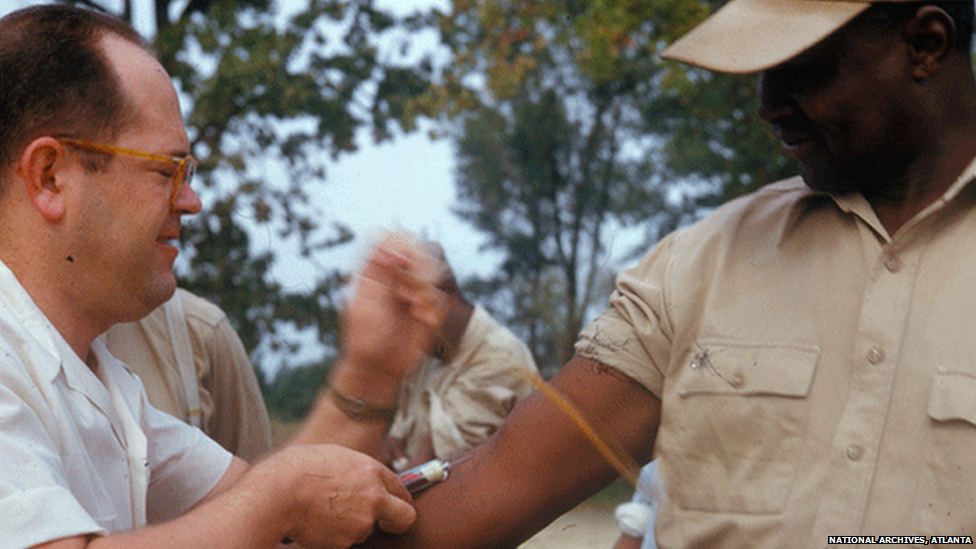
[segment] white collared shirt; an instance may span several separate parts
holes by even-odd
[[[91,347],[98,361],[98,376],[76,355],[28,295],[11,271],[0,261],[0,533],[0,549],[24,548],[74,535],[118,533],[141,524],[144,511],[150,523],[172,518],[188,510],[214,487],[228,468],[232,456],[196,429],[150,406],[138,378],[96,341]],[[132,458],[145,454],[142,466]],[[118,391],[115,401],[109,386]]]

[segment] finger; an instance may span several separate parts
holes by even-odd
[[[392,496],[412,505],[413,498],[397,474],[384,466],[380,471],[381,476],[381,480],[387,492]]]
[[[371,525],[364,529],[357,538],[353,541],[352,545],[359,545],[364,543],[371,537],[375,530],[375,526]]]
[[[377,516],[377,525],[384,532],[396,534],[404,533],[412,525],[416,518],[416,511],[412,504],[413,498],[398,476],[390,470],[384,468],[381,472],[381,480],[390,495],[384,497],[381,501]]]
[[[373,281],[388,287],[400,284],[401,273],[411,268],[411,263],[406,257],[392,252],[382,247],[377,247],[363,266],[359,275],[361,279]]]
[[[399,497],[391,495],[382,498],[377,516],[377,526],[384,532],[395,534],[403,534],[411,527],[415,520],[417,514],[415,509],[412,504]]]

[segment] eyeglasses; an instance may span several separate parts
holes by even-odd
[[[157,155],[136,150],[84,141],[71,138],[58,138],[58,142],[81,149],[103,153],[123,155],[155,161],[173,163],[177,165],[177,172],[173,177],[173,187],[171,193],[170,200],[172,204],[183,185],[188,185],[196,170],[197,161],[191,154],[183,157],[173,157]]]

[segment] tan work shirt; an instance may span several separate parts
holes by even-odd
[[[227,316],[219,307],[196,295],[180,289],[197,376],[203,431],[232,453],[251,462],[269,451],[272,445],[269,416],[256,377],[239,337],[230,325]],[[111,354],[127,365],[141,378],[151,403],[157,408],[186,421],[189,411],[165,313],[162,306],[138,322],[116,325],[102,337]]]
[[[667,497],[657,521],[657,542],[661,548],[710,547],[825,547],[829,536],[873,535],[976,536],[976,195],[976,161],[938,201],[890,237],[861,195],[833,197],[810,190],[797,178],[766,187],[751,196],[729,203],[701,222],[667,237],[634,268],[619,275],[609,310],[584,330],[576,352],[619,369],[643,384],[662,400],[662,416],[655,448]]]
[[[476,306],[456,353],[449,364],[431,358],[402,385],[400,396],[400,405],[389,431],[389,437],[405,441],[405,454],[412,459],[422,447],[427,436],[431,436],[435,456],[442,459],[451,459],[484,441],[499,427],[518,402],[532,391],[531,383],[511,371],[515,368],[537,373],[537,367],[526,345],[512,333],[492,319],[482,307]]]

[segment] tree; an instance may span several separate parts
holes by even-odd
[[[674,20],[672,7],[643,2],[565,1],[551,2],[453,2],[453,11],[440,19],[443,41],[450,47],[454,59],[440,87],[426,97],[427,104],[459,117],[458,154],[459,215],[489,235],[488,246],[504,252],[502,272],[469,288],[492,291],[486,298],[505,311],[508,322],[520,330],[543,367],[564,364],[591,305],[605,297],[610,272],[603,264],[610,230],[645,216],[645,211],[664,209],[666,189],[650,182],[653,164],[640,113],[641,98],[649,92],[657,66],[646,58]],[[475,75],[488,75],[480,88]],[[660,21],[658,26],[644,24],[650,20]]]
[[[502,251],[505,257],[501,274],[469,283],[520,329],[542,362],[564,363],[590,306],[606,297],[606,280],[616,265],[603,265],[612,228],[639,224],[645,227],[645,242],[632,253],[640,254],[665,233],[696,218],[713,206],[784,175],[792,168],[781,156],[775,143],[749,111],[755,106],[752,78],[719,76],[660,60],[659,51],[701,21],[716,3],[708,0],[559,0],[546,3],[510,0],[455,0],[439,21],[443,41],[453,56],[441,82],[419,105],[459,118],[459,214],[490,236],[487,246]]]
[[[168,0],[152,0],[157,25],[153,39],[157,55],[184,95],[192,153],[201,160],[194,186],[203,200],[204,212],[187,221],[179,270],[181,285],[208,298],[226,310],[255,364],[301,356],[294,329],[313,329],[327,350],[314,360],[327,360],[337,332],[336,297],[341,278],[336,270],[327,271],[303,290],[286,290],[270,276],[276,250],[257,250],[251,237],[255,228],[274,232],[281,242],[293,241],[305,259],[317,251],[349,242],[354,236],[339,220],[326,220],[309,205],[308,194],[326,182],[326,160],[355,150],[360,128],[370,128],[375,140],[390,139],[395,129],[412,130],[414,117],[405,115],[407,100],[425,90],[430,71],[429,65],[401,66],[380,56],[382,36],[394,28],[415,25],[411,19],[399,20],[373,7],[372,0],[313,0],[285,21],[271,0],[191,0],[185,4]],[[66,0],[105,11],[108,0]],[[132,20],[132,0],[126,0],[119,15]]]
[[[796,164],[780,154],[780,146],[754,114],[758,106],[754,75],[724,75],[697,69],[675,68],[673,81],[662,87],[659,93],[641,107],[650,132],[667,138],[664,168],[667,175],[674,178],[698,178],[712,184],[696,198],[699,205],[714,206],[757,189],[766,184],[797,173]]]

